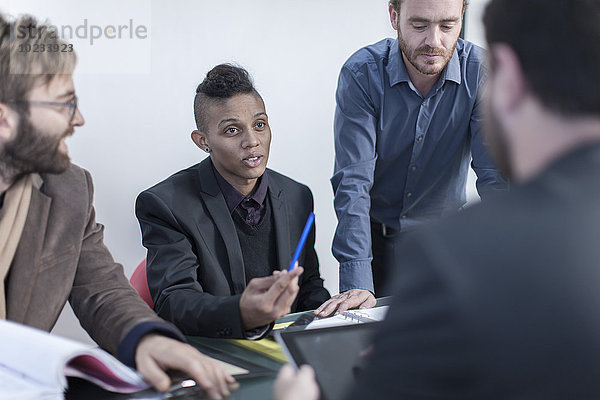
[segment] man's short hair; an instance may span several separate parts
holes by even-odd
[[[396,11],[396,12],[400,13],[400,11],[401,5],[404,0],[390,0],[389,3],[393,6]],[[463,6],[462,11],[464,15],[464,13],[468,5],[469,1],[470,0],[463,0]]]
[[[560,113],[574,115],[591,114],[600,115],[600,0],[492,0],[485,9],[484,20],[487,41],[490,46],[499,43],[505,43],[513,49],[519,58],[525,77],[532,91],[546,107]]]
[[[208,105],[212,102],[224,101],[238,94],[253,94],[262,100],[262,98],[256,90],[248,73],[244,68],[230,64],[220,64],[209,71],[203,81],[197,88],[194,103],[194,109],[197,128],[201,131],[206,132],[207,128],[207,119],[206,114]]]
[[[58,74],[72,74],[76,66],[77,58],[72,46],[63,41],[59,37],[55,27],[44,23],[40,24],[32,15],[23,15],[13,21],[9,21],[7,16],[0,13],[0,102],[5,102],[13,100],[25,100],[33,87],[40,83],[47,84]],[[28,108],[26,103],[15,103],[10,105],[21,112],[27,112]]]

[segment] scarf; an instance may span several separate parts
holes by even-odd
[[[21,237],[27,216],[31,199],[33,180],[32,175],[30,174],[16,181],[6,192],[3,206],[0,212],[0,319],[6,319],[6,310],[5,279],[8,273]]]

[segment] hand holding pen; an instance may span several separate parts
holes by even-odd
[[[303,273],[303,268],[297,265],[301,253],[315,218],[314,213],[310,213],[292,259],[288,268],[281,271],[277,270],[270,276],[251,279],[240,299],[240,312],[244,329],[253,329],[267,325],[276,319],[290,312],[293,303],[299,291],[299,276]]]

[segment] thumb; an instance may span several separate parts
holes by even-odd
[[[167,374],[160,368],[153,358],[149,357],[145,357],[141,362],[137,363],[137,368],[139,372],[142,376],[145,381],[157,390],[163,392],[169,389],[171,383],[169,378]]]
[[[286,381],[291,379],[294,377],[296,373],[293,367],[288,363],[289,364],[286,364],[280,369],[279,376],[281,379],[285,379]]]

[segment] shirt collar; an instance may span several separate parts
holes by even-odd
[[[444,81],[449,80],[454,82],[460,85],[462,80],[461,73],[459,58],[458,54],[458,50],[455,48],[452,56],[446,67],[442,73],[441,79]],[[457,42],[457,47],[460,45]]]
[[[389,54],[389,58],[386,70],[389,77],[391,87],[399,83],[410,82],[410,78],[400,51],[397,39],[390,42],[391,48]],[[447,80],[451,80],[459,84],[461,83],[461,75],[459,58],[457,49],[455,48],[452,56],[446,67],[442,72],[440,81],[443,83]],[[462,46],[461,38],[456,47]]]
[[[222,177],[212,164],[213,171],[218,184],[224,197],[230,213],[232,213],[240,204],[246,198],[256,201],[259,205],[263,205],[266,198],[268,187],[268,174],[266,170],[259,179],[259,183],[254,193],[248,196],[245,196],[238,191],[228,182]]]
[[[399,83],[403,83],[404,82],[408,83],[410,79],[400,51],[397,39],[390,42],[390,49],[388,63],[386,67],[387,72],[390,80],[390,87],[391,87]]]

